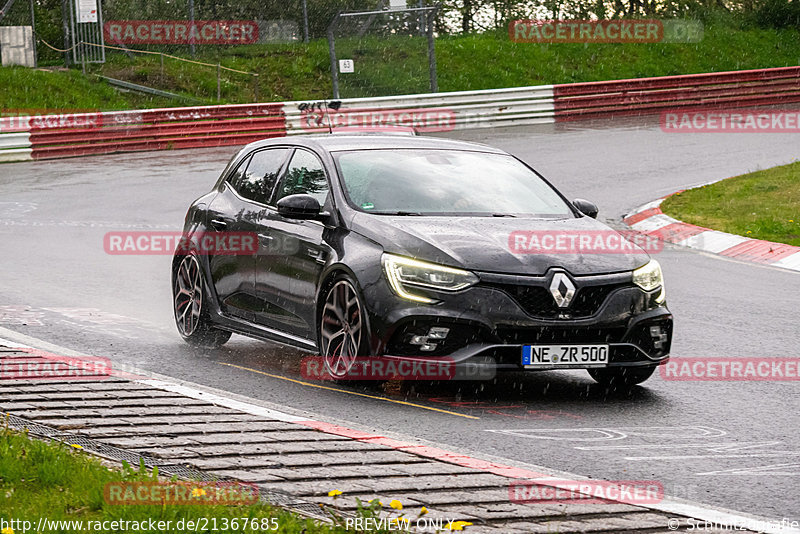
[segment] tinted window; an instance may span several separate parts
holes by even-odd
[[[298,149],[293,156],[285,177],[279,188],[276,201],[286,196],[296,194],[308,194],[316,198],[321,206],[325,206],[329,190],[325,172],[321,162],[313,153]]]
[[[450,150],[369,150],[337,153],[336,157],[349,199],[358,209],[378,213],[412,212],[422,214],[468,214],[482,216],[497,214],[507,214],[553,218],[573,217],[573,213],[557,192],[534,172],[510,155]]]
[[[230,184],[232,188],[238,192],[240,187],[241,180],[248,165],[250,160],[250,156],[246,156],[233,172],[232,171],[226,179],[226,182]]]
[[[289,149],[264,149],[253,154],[245,171],[241,173],[237,170],[240,175],[238,182],[232,184],[240,195],[244,198],[265,204],[269,201],[283,163],[288,155]]]

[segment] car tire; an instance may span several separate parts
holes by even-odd
[[[216,348],[222,345],[230,339],[231,332],[216,328],[212,325],[206,305],[207,297],[202,269],[195,253],[191,252],[187,254],[179,261],[174,262],[172,282],[174,316],[179,334],[188,344],[203,348]]]
[[[604,386],[615,387],[628,387],[640,384],[644,382],[652,376],[657,366],[648,366],[644,367],[612,367],[588,369],[589,375],[596,381]]]
[[[318,330],[319,350],[326,374],[336,382],[349,382],[347,375],[355,362],[355,358],[369,354],[369,330],[363,300],[357,288],[357,283],[348,275],[340,274],[330,281],[321,293],[322,298],[319,310]]]

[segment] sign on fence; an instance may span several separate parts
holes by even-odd
[[[78,17],[78,23],[94,23],[98,22],[98,15],[97,0],[76,0],[76,6]]]

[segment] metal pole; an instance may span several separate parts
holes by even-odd
[[[190,27],[190,53],[193,58],[195,57],[195,44],[193,36],[193,32],[195,19],[195,13],[194,0],[189,0],[189,5]]]
[[[64,49],[67,50],[70,48],[69,40],[70,38],[68,18],[71,16],[68,10],[68,0],[62,0],[62,17],[64,37]],[[64,52],[65,67],[69,67],[70,63],[69,56],[70,52]]]
[[[106,52],[104,36],[103,28],[104,24],[104,17],[102,7],[102,0],[98,0],[97,3],[98,14],[97,33],[98,34],[101,46],[100,49],[101,55],[100,62],[105,64],[106,58]]]
[[[433,23],[437,10],[436,8],[426,13],[427,34],[428,42],[429,69],[430,83],[430,88],[432,93],[438,92],[437,70],[434,38],[433,31]]]
[[[304,42],[307,43],[309,42],[309,34],[308,17],[307,4],[307,0],[303,0],[302,3],[303,14],[304,28]]]
[[[163,79],[165,74],[164,71],[164,56],[163,52],[161,53],[160,54],[160,71],[162,79]]]
[[[34,4],[34,0],[30,0],[31,24],[33,37],[34,67],[38,67],[37,41],[36,30],[35,15]]]
[[[260,101],[259,81],[260,79],[258,74],[253,74],[254,80],[254,102],[257,103]]]
[[[221,100],[221,65],[219,62],[217,65],[217,101],[220,102]]]
[[[338,69],[335,50],[334,29],[339,17],[338,13],[328,28],[327,32],[329,48],[329,52],[331,65],[331,69],[333,92],[333,99],[340,99],[338,76]]]

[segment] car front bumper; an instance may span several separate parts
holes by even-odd
[[[437,304],[423,305],[397,297],[384,280],[366,286],[364,297],[369,316],[372,338],[371,353],[393,359],[418,359],[445,358],[460,367],[466,366],[492,368],[496,371],[513,371],[528,370],[522,364],[523,345],[609,345],[609,362],[598,367],[633,367],[658,365],[668,361],[673,329],[673,318],[665,304],[656,302],[660,289],[648,293],[632,284],[630,272],[574,278],[578,286],[574,309],[554,310],[542,296],[541,288],[547,286],[548,276],[536,277],[479,273],[479,284],[457,293],[428,292],[423,294],[438,299]],[[597,364],[560,364],[551,366],[536,365],[536,370],[590,368]],[[432,328],[448,330],[445,339],[427,339]],[[580,300],[581,291],[593,298]]]

